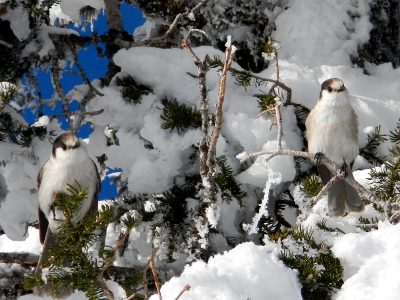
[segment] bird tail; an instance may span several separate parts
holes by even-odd
[[[360,212],[364,210],[364,205],[357,191],[348,183],[344,180],[340,179],[331,187],[328,193],[328,206],[330,215],[337,217],[344,215],[345,211],[352,212]],[[319,172],[323,183],[325,184],[334,176],[325,165],[320,165],[317,167]]]

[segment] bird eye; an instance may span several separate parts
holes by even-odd
[[[328,92],[332,92],[332,88],[330,87],[328,87]]]
[[[62,144],[61,146],[63,150],[66,150],[67,148],[65,144]]]

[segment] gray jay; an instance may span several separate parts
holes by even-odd
[[[53,144],[52,152],[49,159],[42,167],[37,177],[38,188],[39,218],[39,231],[40,241],[43,245],[43,250],[39,261],[38,270],[44,257],[48,256],[47,250],[50,245],[55,243],[55,239],[52,233],[57,233],[59,223],[64,219],[62,212],[54,208],[54,203],[56,199],[54,195],[60,192],[67,193],[67,183],[75,187],[77,182],[83,187],[89,188],[89,193],[80,208],[80,210],[75,217],[76,222],[82,220],[88,213],[97,211],[98,205],[98,195],[100,191],[100,180],[97,168],[94,162],[89,156],[85,147],[80,142],[76,135],[72,133],[64,133],[57,137]]]
[[[358,134],[358,124],[357,117],[351,105],[348,92],[340,78],[332,78],[322,82],[319,100],[306,119],[306,136],[309,152],[316,153],[321,153],[340,166],[345,167],[350,164],[350,170],[359,151]],[[355,189],[344,180],[340,179],[330,189],[328,193],[328,206],[330,214],[335,217],[344,215],[345,211],[352,212],[358,212],[363,211],[364,207],[362,200]],[[317,163],[317,167],[323,183],[326,184],[333,176],[333,171],[324,165]]]

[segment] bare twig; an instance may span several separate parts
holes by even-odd
[[[208,172],[207,176],[209,180],[210,186],[205,188],[210,188],[210,199],[213,199],[215,194],[215,182],[214,184],[216,173],[216,147],[220,134],[222,128],[223,118],[223,105],[225,98],[226,83],[227,75],[233,61],[235,50],[234,46],[231,46],[229,41],[229,44],[225,52],[226,55],[224,65],[222,71],[220,75],[220,81],[219,86],[218,99],[216,107],[216,111],[215,124],[211,134],[210,143],[208,151],[206,164],[208,168]],[[230,36],[228,39],[230,40]]]
[[[104,265],[101,271],[100,276],[102,277],[109,266],[111,266],[115,259],[115,256],[118,249],[124,242],[129,235],[131,231],[131,229],[133,228],[129,227],[125,230],[127,231],[117,240],[112,248],[113,256],[113,257],[108,260]]]
[[[28,253],[19,253],[13,252],[15,253],[0,253],[0,263],[11,263],[24,264],[33,265],[38,263],[39,257],[39,256],[34,254]]]
[[[99,96],[103,96],[105,95],[101,93],[95,88],[93,86],[88,78],[84,69],[80,64],[78,58],[78,56],[75,45],[74,46],[71,42],[69,45],[72,51],[74,62],[74,63],[78,68],[80,72],[80,74],[83,78],[84,82],[89,86],[90,91],[91,91],[97,95]]]
[[[134,293],[128,297],[122,300],[130,300],[134,298],[134,297],[138,294]]]
[[[200,95],[200,108],[199,110],[202,117],[201,135],[201,139],[199,145],[200,172],[202,178],[206,177],[208,173],[207,160],[208,153],[209,147],[209,141],[208,130],[209,126],[210,114],[209,101],[207,97],[206,76],[208,69],[208,61],[209,59],[207,55],[202,63],[201,61],[193,51],[190,45],[189,39],[194,29],[189,29],[188,35],[182,42],[183,47],[189,52],[198,70],[199,93]]]
[[[96,279],[100,284],[103,290],[104,291],[107,298],[107,299],[112,300],[116,299],[115,298],[113,294],[109,288],[108,287],[104,279],[101,275],[97,275]]]
[[[51,72],[52,79],[55,91],[61,99],[62,105],[63,110],[69,124],[69,127],[72,128],[72,121],[70,117],[71,116],[71,112],[69,106],[68,100],[61,85],[59,72],[58,69],[59,69],[58,64],[58,58],[56,54],[54,53],[55,54],[51,56],[51,61],[52,65]]]
[[[150,261],[150,267],[152,271],[156,286],[157,291],[159,296],[159,299],[162,300],[161,290],[160,292],[161,286],[155,269],[154,258],[153,256]]]
[[[209,0],[202,0],[194,7],[188,12],[179,14],[177,15],[167,31],[164,35],[163,38],[165,38],[170,35],[172,31],[176,28],[178,24],[181,19],[194,13],[202,6],[206,4]]]
[[[190,291],[190,288],[192,288],[188,285],[186,285],[183,289],[178,295],[175,299],[176,300],[178,300],[184,292],[189,291]]]
[[[148,40],[136,42],[125,41],[125,40],[118,38],[113,42],[122,48],[128,49],[134,47],[138,47],[149,46],[153,44],[164,43],[178,43],[175,41],[170,39],[169,37],[174,30],[175,30],[178,25],[180,20],[194,13],[198,10],[199,10],[201,6],[205,5],[209,0],[202,0],[194,7],[189,11],[184,13],[178,14],[175,18],[166,32],[163,36],[154,38]]]
[[[104,109],[102,109],[98,111],[88,112],[76,112],[70,113],[67,115],[66,113],[57,115],[54,115],[50,117],[50,121],[56,118],[63,117],[67,117],[69,114],[69,117],[74,116],[88,116],[86,115],[93,116],[98,115],[104,112]]]
[[[159,248],[153,248],[151,256],[143,271],[143,278],[142,282],[144,290],[145,295],[145,299],[149,299],[149,295],[147,283],[148,282],[147,277],[147,271],[150,266],[151,262],[153,261],[154,264],[154,258]]]

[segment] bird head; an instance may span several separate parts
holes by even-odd
[[[322,83],[321,88],[320,96],[319,100],[323,102],[328,105],[337,106],[349,104],[349,95],[347,90],[342,80],[338,78],[333,78],[326,80]]]
[[[53,144],[52,154],[53,158],[61,162],[68,163],[74,162],[79,164],[80,158],[86,158],[87,155],[84,147],[82,147],[78,138],[75,134],[69,132],[62,134],[56,138]]]

